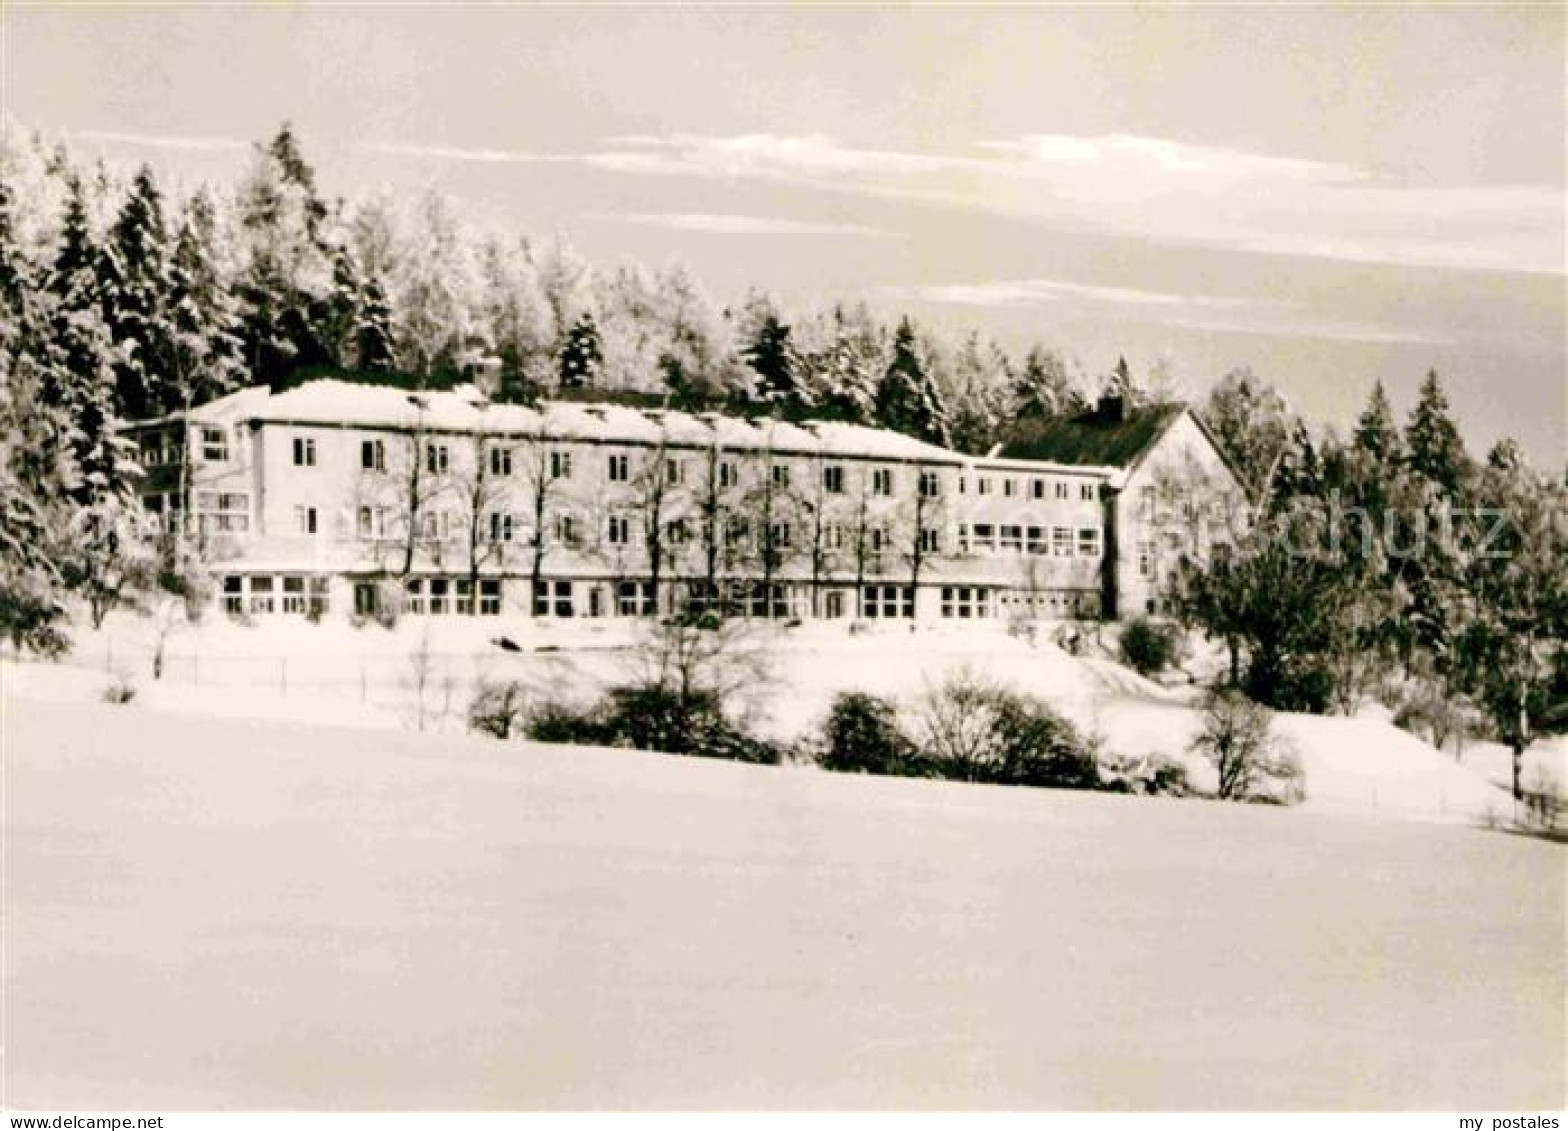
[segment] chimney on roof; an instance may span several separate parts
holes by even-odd
[[[1096,408],[1096,415],[1102,423],[1119,424],[1123,422],[1125,418],[1126,409],[1124,397],[1120,393],[1106,392],[1099,397]]]

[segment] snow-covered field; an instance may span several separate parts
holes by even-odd
[[[1264,808],[854,777],[617,751],[542,747],[355,727],[227,719],[29,693],[10,670],[5,708],[5,1105],[49,1109],[305,1108],[350,1109],[923,1107],[1530,1110],[1563,1105],[1565,851],[1541,841],[1432,823]]]

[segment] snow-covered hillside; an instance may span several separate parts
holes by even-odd
[[[1016,1108],[1533,1110],[1562,1104],[1564,852],[1552,844],[1458,828],[1231,805],[849,776],[641,754],[290,723],[207,719],[146,708],[10,697],[5,705],[7,1106],[40,1109]]]

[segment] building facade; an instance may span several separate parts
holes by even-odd
[[[641,617],[715,605],[746,615],[775,618],[947,620],[1116,616],[1155,607],[1172,551],[1207,552],[1208,539],[1170,542],[1153,497],[1178,494],[1205,509],[1240,496],[1234,479],[1195,416],[1171,406],[1154,422],[1109,414],[1081,425],[1123,437],[1119,445],[1094,447],[1094,463],[1042,433],[1015,439],[985,458],[967,456],[887,431],[836,422],[791,422],[599,404],[552,402],[535,407],[490,403],[473,388],[429,393],[322,378],[280,393],[250,387],[186,412],[133,425],[144,466],[143,499],[149,511],[197,536],[216,576],[222,608],[234,615],[371,616],[391,604],[415,616]]]

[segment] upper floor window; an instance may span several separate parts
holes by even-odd
[[[449,464],[449,450],[448,445],[441,443],[428,443],[426,447],[426,470],[433,474],[441,474],[447,471]]]
[[[564,514],[557,516],[555,524],[557,541],[562,545],[568,547],[576,547],[578,540],[575,518],[571,515]]]
[[[1066,481],[1058,480],[1055,484],[1055,498],[1059,500],[1065,500],[1069,498],[1069,485]]]
[[[988,476],[979,476],[977,486],[977,493],[982,496],[990,494],[992,485],[991,480]]]
[[[727,489],[736,487],[739,481],[738,466],[732,461],[721,461],[718,467],[718,477],[720,489]]]
[[[685,480],[685,464],[683,460],[671,458],[666,460],[665,469],[666,483],[670,486],[681,486]]]
[[[314,438],[304,437],[294,437],[292,443],[293,465],[304,467],[313,467],[316,463],[316,443]]]
[[[1080,498],[1084,501],[1094,501],[1096,497],[1095,485],[1091,483],[1085,483],[1080,486]]]
[[[1147,579],[1154,577],[1154,559],[1155,543],[1151,540],[1140,540],[1137,544],[1137,564],[1139,577]]]
[[[1033,499],[1040,500],[1045,497],[1045,481],[1037,477],[1031,480],[1031,494]]]
[[[315,535],[318,529],[317,518],[317,508],[310,506],[296,506],[294,509],[295,513],[297,533],[304,535]]]
[[[872,484],[873,494],[881,496],[887,496],[892,494],[893,486],[893,474],[891,469],[883,468],[875,468],[872,474]]]
[[[383,441],[379,439],[361,441],[361,465],[363,470],[385,471],[385,446]]]
[[[428,511],[421,515],[421,529],[422,537],[429,540],[445,541],[449,536],[451,527],[450,514],[444,511]]]
[[[940,476],[935,470],[922,470],[919,477],[919,492],[921,496],[928,498],[937,497],[940,493]]]
[[[1010,477],[1003,480],[1003,493],[1005,497],[1014,497],[1016,489],[1016,480]]]
[[[668,522],[665,529],[667,541],[672,545],[683,545],[688,541],[690,536],[688,522],[683,518],[676,518]]]
[[[631,540],[631,522],[629,516],[616,514],[608,516],[607,529],[607,540],[612,545],[628,545]]]
[[[572,473],[572,466],[571,451],[555,450],[549,453],[549,476],[552,480],[570,478]]]
[[[629,481],[629,456],[625,454],[610,454],[608,458],[608,478],[610,482],[618,482],[623,483]]]
[[[940,551],[940,530],[931,526],[921,529],[919,543],[921,551],[925,553],[936,553]]]
[[[783,489],[788,489],[790,485],[790,467],[785,464],[774,464],[771,468],[771,481],[776,488]]]
[[[1152,485],[1141,487],[1139,497],[1139,515],[1145,519],[1155,517],[1156,488]]]
[[[510,477],[513,472],[513,454],[510,448],[502,446],[492,446],[489,451],[490,472],[495,477]]]
[[[831,465],[823,468],[823,487],[826,492],[832,494],[842,494],[844,489],[844,469],[842,465]]]
[[[228,438],[227,431],[220,427],[203,427],[201,431],[202,445],[202,457],[205,461],[216,462],[222,462],[227,461],[229,457]]]
[[[357,514],[357,528],[359,537],[365,539],[381,538],[385,536],[386,524],[386,511],[385,507],[359,506]]]
[[[492,512],[489,516],[489,541],[494,542],[510,542],[513,537],[513,517],[510,513],[498,512]]]
[[[792,536],[791,525],[786,522],[776,522],[769,525],[768,533],[769,545],[775,549],[789,549],[792,543]]]

